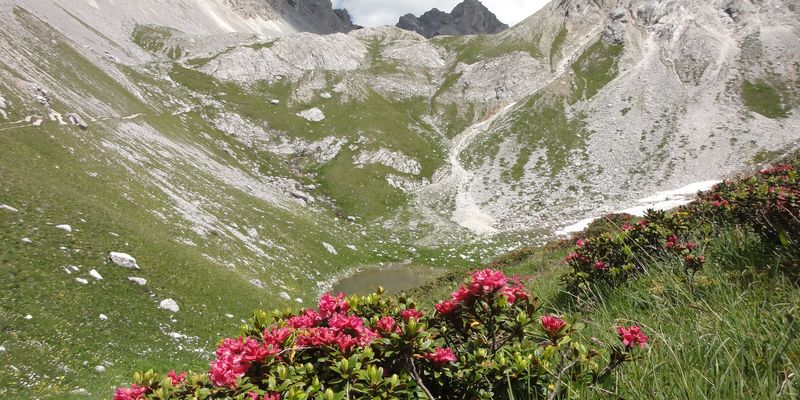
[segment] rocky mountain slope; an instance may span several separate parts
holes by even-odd
[[[407,259],[436,266],[470,262],[545,236],[575,220],[634,205],[636,199],[696,182],[719,179],[799,144],[800,4],[793,0],[558,1],[501,34],[432,38],[389,26],[321,36],[307,31],[267,3],[212,0],[122,3],[106,1],[18,0],[0,4],[0,208],[2,252],[0,366],[11,373],[0,378],[0,397],[46,398],[72,391],[97,397],[131,371],[131,365],[190,364],[210,349],[221,331],[235,332],[236,319],[254,307],[307,303],[338,278],[364,266]],[[106,260],[110,252],[128,252],[142,268],[132,273]],[[177,314],[157,307],[168,298],[180,305]],[[147,279],[143,287],[128,277]],[[119,343],[99,349],[93,343]]]
[[[444,35],[453,35],[496,34],[508,29],[507,25],[498,20],[496,16],[478,0],[465,0],[460,3],[449,13],[444,12],[434,8],[418,17],[412,14],[407,14],[401,17],[396,25],[399,28],[416,32],[427,38]]]

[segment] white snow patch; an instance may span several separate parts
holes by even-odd
[[[34,242],[29,238],[25,237],[21,239],[21,242],[28,244],[30,244]]]
[[[108,317],[104,314],[101,313],[99,316],[99,319],[103,321],[108,320]]]
[[[721,182],[717,180],[710,180],[690,184],[675,190],[657,192],[656,194],[637,200],[638,205],[616,212],[619,213],[627,213],[633,215],[642,217],[648,209],[657,210],[669,210],[689,203],[694,200],[695,196],[699,192],[710,190],[715,185]],[[591,223],[601,217],[597,216],[584,219],[556,231],[557,235],[563,236],[582,231],[588,227]]]
[[[89,283],[88,280],[87,280],[83,278],[75,278],[75,279],[78,283],[83,284],[85,285]]]
[[[164,299],[166,300],[162,300],[159,304],[159,308],[169,311],[174,313],[179,311],[180,309],[176,301],[172,299]]]
[[[29,314],[24,317],[26,320],[30,320],[33,319],[33,316]]]

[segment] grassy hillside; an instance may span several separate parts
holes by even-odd
[[[708,193],[702,200],[673,214],[680,220],[688,214],[688,225],[684,226],[687,240],[696,242],[705,262],[697,272],[689,271],[683,257],[664,257],[662,250],[649,250],[631,245],[625,249],[641,273],[623,280],[613,266],[608,270],[615,278],[596,280],[590,274],[586,285],[572,291],[563,285],[572,280],[577,270],[563,259],[577,248],[572,241],[554,242],[547,246],[523,249],[500,258],[487,265],[510,274],[530,275],[532,279],[527,286],[549,313],[574,316],[587,325],[581,335],[607,343],[615,340],[608,327],[633,324],[642,326],[652,339],[652,346],[636,361],[616,373],[616,383],[612,388],[584,387],[573,394],[584,398],[677,399],[717,399],[794,398],[800,394],[800,381],[796,379],[800,366],[800,324],[796,317],[800,296],[795,228],[798,199],[795,170],[785,176],[750,178],[729,185],[733,190]],[[463,282],[467,270],[454,272],[411,293],[428,305],[438,301]],[[581,232],[577,250],[592,243],[602,247],[608,240],[627,235],[613,219],[601,219],[592,224],[590,235]],[[786,215],[795,215],[792,229],[777,222],[768,223],[755,215],[776,215],[756,209],[769,206],[769,200],[754,200],[780,190],[787,197],[777,197]],[[729,217],[707,217],[709,208],[721,207],[731,207]],[[768,232],[782,232],[777,239]]]

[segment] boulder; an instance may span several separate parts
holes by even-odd
[[[84,130],[88,128],[88,125],[78,114],[74,113],[68,113],[67,116],[68,121],[74,125],[76,125],[79,127]]]
[[[94,269],[92,269],[89,273],[90,276],[97,280],[103,280],[103,277]]]
[[[330,253],[334,255],[337,255],[338,253],[334,247],[330,244],[325,242],[323,242],[323,247]]]
[[[136,259],[126,253],[112,252],[109,255],[109,260],[116,265],[122,267],[130,269],[139,270],[140,268],[135,260]]]
[[[72,232],[72,228],[70,225],[66,224],[63,224],[55,226],[55,228],[60,229],[68,233],[70,233]]]
[[[175,313],[179,311],[180,309],[176,301],[170,298],[162,300],[159,304],[159,308]]]
[[[613,21],[627,22],[627,18],[628,14],[625,8],[621,7],[615,7],[609,12],[609,16]]]
[[[147,284],[147,280],[143,278],[137,277],[129,277],[126,279],[137,284],[141,286],[143,286]]]
[[[314,122],[319,122],[325,119],[324,113],[318,108],[315,107],[310,109],[303,111],[297,114],[299,116],[309,121]]]
[[[315,201],[315,198],[311,195],[304,192],[297,190],[295,190],[290,193],[293,197],[303,201],[305,203],[310,203]]]
[[[606,26],[603,32],[603,38],[606,43],[613,44],[625,44],[626,34],[625,25],[619,21],[613,21]]]

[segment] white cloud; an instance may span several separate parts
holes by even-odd
[[[450,12],[461,0],[337,0],[333,0],[334,8],[347,8],[353,18],[355,23],[363,26],[370,27],[385,25],[395,25],[399,17],[408,13],[419,15],[433,8],[437,8],[443,11]],[[482,0],[483,4],[493,12],[503,22],[512,26],[526,18],[547,4],[551,0]]]

